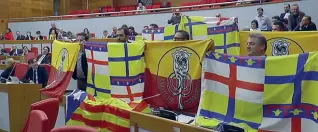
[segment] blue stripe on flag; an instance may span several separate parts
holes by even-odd
[[[127,43],[124,43],[124,48],[125,56],[125,60],[124,58],[125,62],[126,73],[126,77],[130,76],[129,75],[129,63],[128,58],[129,60],[128,51],[128,47]]]
[[[318,111],[314,111],[318,109],[318,107],[312,104],[301,103],[296,106],[292,104],[278,104],[264,105],[263,108],[263,115],[264,117],[273,118],[302,118],[309,119],[317,123],[318,123],[318,120],[314,118],[314,116],[312,112],[316,112]],[[293,111],[295,111],[295,109],[301,110],[302,111],[294,115]],[[275,111],[279,112],[279,115],[275,115]],[[307,114],[308,113],[310,114]]]
[[[108,42],[84,42],[84,49],[96,51],[108,52],[107,46]]]
[[[200,111],[200,115],[204,117],[210,118],[214,118],[219,120],[222,121],[226,118],[224,115],[217,113],[202,109]],[[258,129],[260,125],[260,124],[252,122],[250,122],[234,118],[232,118],[231,122],[238,123],[244,123],[248,125],[254,129]]]
[[[230,97],[229,96],[228,105],[226,116],[224,121],[227,122],[231,122],[233,120],[235,112],[235,99],[234,99]]]
[[[309,53],[305,53],[303,54],[299,54],[298,59],[297,68],[297,72],[296,74],[297,78],[295,79],[294,88],[294,92],[292,100],[292,104],[295,104],[296,105],[301,103],[302,88],[302,84],[303,78],[302,78],[304,75],[304,68],[306,63],[308,59]]]
[[[207,29],[208,35],[224,34],[234,31],[238,31],[238,27],[234,24],[230,25],[223,26],[213,27],[208,27]]]
[[[188,21],[190,22],[184,24],[184,26],[189,26],[192,25],[190,26],[197,25],[207,24],[203,22],[193,22],[189,21],[189,19],[192,20],[187,16]]]
[[[84,101],[87,95],[87,93],[78,89],[74,90],[68,97],[67,95],[67,107],[65,122],[68,122],[70,119],[72,115],[75,111],[80,105],[80,103]],[[75,97],[76,96],[78,97]]]
[[[230,60],[231,58],[236,61],[235,62],[234,64],[240,66],[254,68],[259,68],[264,69],[265,67],[265,61],[266,57],[262,56],[263,57],[248,56],[232,56],[230,55],[218,53],[213,52],[207,55],[206,56],[207,59],[210,59],[225,63],[229,64],[233,64]],[[217,59],[215,55],[219,56],[218,57]],[[233,58],[231,57],[235,57]]]
[[[265,84],[281,84],[290,83],[294,83],[296,79],[305,80],[307,80],[318,81],[318,72],[316,71],[308,71],[310,72],[305,72],[301,75],[303,76],[297,75],[298,76],[293,75],[287,76],[266,76],[265,79]]]
[[[144,73],[141,73],[135,76],[123,77],[114,76],[110,76],[111,85],[126,86],[130,86],[135,85],[139,83],[144,83]]]
[[[87,86],[91,88],[95,89],[95,93],[96,91],[109,94],[111,93],[111,90],[99,88],[95,87],[95,85],[88,83]]]
[[[121,57],[115,57],[117,58],[113,57],[109,57],[108,60],[110,62],[126,61],[129,61],[140,60],[142,56],[143,58],[144,54],[135,56]]]
[[[192,24],[193,26],[192,21],[189,17],[188,15],[187,17],[188,21],[189,31],[191,33],[189,33],[191,41],[193,38],[193,29]],[[185,25],[186,25],[186,24],[185,23]]]
[[[168,36],[164,36],[164,40],[173,40],[174,36],[175,35],[172,35]]]
[[[224,49],[224,53],[227,54],[227,47],[226,49],[227,43],[227,36],[225,32],[223,37],[224,41],[224,46],[223,44],[224,48],[222,49]]]
[[[215,46],[215,49],[221,49],[235,47],[240,47],[240,44],[238,43],[231,43],[233,44],[228,44],[225,46]]]

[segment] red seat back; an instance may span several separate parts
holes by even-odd
[[[38,56],[38,48],[36,47],[32,47],[31,50],[31,52],[35,54],[35,56]]]
[[[97,130],[91,127],[87,127],[86,125],[86,127],[82,126],[65,126],[67,127],[55,128],[50,131],[53,132],[98,132]]]
[[[28,60],[36,58],[35,53],[31,52],[28,52],[25,56],[25,62],[28,62]]]
[[[49,122],[48,126],[48,130],[52,130],[54,127],[57,119],[59,107],[59,100],[55,98],[51,98],[43,100],[42,100],[38,102],[31,104],[30,111],[35,110],[40,110],[44,112],[47,116]],[[25,130],[28,130],[30,122],[30,115],[23,130],[23,132],[28,132]]]
[[[15,75],[19,80],[23,80],[22,79],[26,73],[29,67],[30,66],[26,63],[16,63],[15,70]]]
[[[11,48],[5,48],[5,52],[8,53],[10,52]]]
[[[47,40],[47,36],[43,36],[43,39],[46,40]]]
[[[48,132],[50,131],[49,126],[49,121],[47,115],[42,111],[38,110],[34,110],[30,112],[29,118],[29,122],[28,126],[29,126],[26,132]]]

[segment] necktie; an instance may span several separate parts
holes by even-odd
[[[37,69],[36,69],[34,70],[33,71],[33,80],[35,84],[38,84],[38,78]]]

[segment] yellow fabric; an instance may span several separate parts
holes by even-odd
[[[52,45],[52,52],[53,56],[52,57],[52,61],[51,65],[57,69],[59,70],[63,69],[63,73],[64,72],[70,71],[74,71],[74,70],[76,63],[80,47],[79,43],[71,43],[63,42],[55,40]],[[62,57],[65,52],[66,54],[66,56],[64,60],[63,59]],[[64,61],[63,66],[63,67],[64,68],[60,67],[63,61]]]
[[[273,43],[278,42],[280,41],[278,40],[285,40],[280,42],[289,43],[288,50],[289,50],[289,54],[297,54],[305,52],[309,52],[318,51],[318,47],[316,43],[318,36],[318,32],[258,32],[265,36],[267,40],[267,50],[266,54],[267,56],[271,56],[273,52]],[[241,31],[239,35],[240,37],[240,47],[241,45],[240,51],[240,55],[246,56],[247,55],[246,48],[246,43],[249,37],[247,36],[252,32],[247,32]]]

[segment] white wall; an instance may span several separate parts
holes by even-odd
[[[165,13],[161,14],[140,15],[132,16],[122,16],[116,17],[96,18],[86,19],[64,20],[60,20],[54,21],[58,28],[62,28],[66,31],[71,31],[75,33],[81,32],[84,28],[88,28],[92,32],[96,33],[96,37],[101,37],[104,29],[108,30],[109,34],[113,26],[119,27],[124,24],[134,26],[137,32],[141,32],[143,26],[148,25],[152,23],[156,23],[161,27],[168,25],[167,20],[171,18],[171,13]],[[211,10],[197,11],[183,12],[184,15],[195,16],[204,16],[208,17],[215,16],[216,13],[221,13],[225,17],[239,17],[239,27],[243,28],[250,25],[250,23],[254,18],[257,14],[256,8],[260,7],[264,7],[264,14],[270,17],[270,18],[275,15],[280,15],[283,11],[283,5],[286,3],[280,3],[276,4],[260,5],[244,7],[230,8]],[[27,31],[31,31],[34,35],[37,30],[41,31],[42,35],[48,35],[49,30],[51,21],[39,21],[35,22],[15,22],[9,23],[9,27],[13,32],[17,31],[21,31],[21,33],[26,34]],[[318,0],[302,0],[304,1],[290,2],[288,3],[292,4],[296,3],[300,5],[300,9],[308,15],[312,16],[312,20],[318,24],[318,15],[313,7],[318,4]]]

